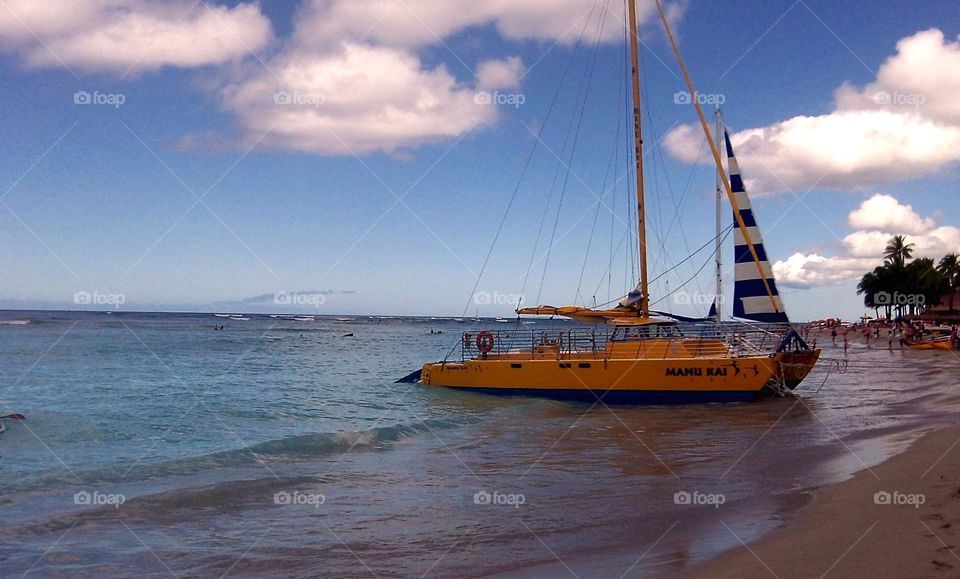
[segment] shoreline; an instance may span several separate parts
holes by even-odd
[[[902,452],[873,467],[859,471],[849,480],[820,487],[813,491],[811,501],[781,527],[755,541],[725,552],[710,560],[681,572],[680,577],[735,577],[752,576],[805,577],[832,574],[840,576],[928,576],[938,574],[956,575],[960,567],[960,425],[929,431]]]

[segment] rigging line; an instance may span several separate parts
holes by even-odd
[[[688,283],[699,275],[712,260],[717,250],[715,247],[714,249],[707,258],[702,266],[687,280],[672,291],[666,294],[651,304],[652,305],[659,303],[668,298],[681,289]],[[727,232],[732,229],[732,225]]]
[[[558,88],[549,105],[543,121],[528,155],[515,188],[513,192],[499,224],[493,240],[486,255],[462,315],[466,315],[492,254],[496,244],[500,236],[507,217],[516,199],[525,176],[535,153],[538,147],[544,130],[560,95],[560,88]],[[559,85],[561,88],[567,76],[572,62],[572,57],[563,71]],[[573,48],[574,52],[581,42],[586,26],[586,22]]]
[[[698,170],[705,151],[705,141],[701,141],[696,161],[691,167],[686,180],[684,191],[689,192],[693,179],[694,175]],[[672,231],[673,227],[680,221],[680,213],[682,206],[685,202],[687,197],[686,194],[681,199],[681,203],[676,205],[675,212],[672,220],[667,229],[668,236]],[[686,248],[689,254],[689,247]]]
[[[621,236],[620,241],[616,247],[616,254],[619,254],[620,250],[628,236],[628,231],[624,231],[624,232]],[[601,305],[606,305],[618,301],[627,295],[626,293],[612,300],[608,297],[608,301]],[[594,293],[595,293],[599,290],[603,283],[602,275],[601,280],[598,285]],[[610,270],[612,270],[612,260],[608,266],[608,270],[604,274],[609,274]],[[608,288],[608,294],[609,292],[609,286]]]
[[[632,189],[627,190],[626,206],[628,213],[630,226],[629,231],[631,244],[629,253],[625,251],[625,259],[624,291],[626,295],[636,287],[639,276],[638,266],[639,246],[639,216],[636,210],[637,198],[636,192],[639,187],[645,186],[645,183],[638,183],[635,171],[631,171],[629,177],[633,185]],[[634,144],[628,136],[626,140],[629,151],[633,151],[635,156]]]
[[[600,13],[596,30],[594,46],[588,77],[583,93],[583,98],[580,104],[580,112],[573,138],[569,160],[567,164],[568,169],[564,178],[555,219],[552,230],[550,242],[544,264],[536,301],[539,305],[544,282],[552,251],[561,212],[571,172],[570,167],[573,161],[579,140],[579,135],[586,109],[586,104],[592,86],[600,44],[610,0],[606,0]]]
[[[675,208],[674,217],[667,229],[667,234],[663,240],[663,244],[661,251],[665,262],[669,261],[666,250],[666,243],[669,238],[675,224],[679,222],[679,215],[683,205],[684,205],[689,197],[693,174],[697,168],[704,150],[705,141],[701,141],[701,147],[698,154],[697,164],[692,166],[679,203],[675,203]],[[689,241],[686,235],[684,228],[680,227],[679,229],[684,248],[688,255],[691,253]],[[666,172],[666,167],[662,153],[657,159],[660,163],[663,171]],[[671,198],[676,199],[671,184],[667,180],[667,187],[670,191]],[[702,292],[702,288],[699,278],[696,281],[698,290]],[[652,118],[649,122],[652,124]]]
[[[722,236],[721,242],[725,241],[735,226],[731,224],[720,233],[712,238],[692,253],[671,268],[663,272],[655,278],[655,280],[665,276],[672,271],[691,259],[710,244],[715,242],[717,238]],[[716,248],[713,253],[716,254]]]
[[[605,195],[612,168],[614,175],[618,174],[617,171],[619,159],[619,141],[623,120],[623,115],[619,113],[623,104],[622,90],[618,99],[617,110],[617,126],[616,133],[607,166],[601,191]],[[574,301],[576,305],[576,299],[580,294],[582,284],[584,275],[586,269],[602,203],[598,201],[584,259],[579,278]],[[615,199],[616,182],[611,188],[613,192],[612,197]],[[612,247],[612,234],[611,236],[611,249]]]
[[[597,4],[596,2],[587,16],[576,42],[573,47],[548,111],[535,139],[534,151],[541,142],[541,138],[550,116],[550,112],[558,100],[570,70],[574,61],[577,50],[582,42],[585,33]],[[562,163],[558,163],[557,169],[554,174],[554,178],[537,234],[528,267],[525,273],[518,299],[522,300],[536,256],[543,227],[555,189]],[[566,150],[566,137],[560,154]],[[519,300],[516,308],[520,307]]]
[[[661,302],[670,297],[675,293],[681,289],[688,283],[698,276],[703,270],[710,262],[713,256],[716,252],[716,248],[707,258],[704,263],[697,271],[694,275],[689,278],[682,284],[672,291],[666,294],[659,299],[651,303],[651,306]]]
[[[612,202],[610,228],[610,237],[607,272],[607,300],[609,300],[612,289],[612,269],[614,254],[614,246],[617,191],[615,187],[611,194]],[[625,101],[626,91],[626,75],[621,73],[620,78],[618,107],[619,115],[618,125],[626,120],[626,105]],[[626,67],[627,55],[627,27],[623,26],[622,48],[620,52],[621,60],[619,70],[624,71]],[[603,282],[602,278],[594,293],[598,291]],[[623,8],[626,17],[627,6],[625,2]],[[629,192],[629,176],[626,187]],[[624,131],[624,140],[626,143],[626,131]],[[619,148],[618,153],[617,163],[619,163]],[[616,172],[619,174],[619,164]]]
[[[580,296],[580,292],[586,267],[589,260],[589,255],[596,230],[596,226],[598,219],[602,202],[597,201],[591,230],[587,245],[575,295],[573,304],[576,304],[576,300]],[[612,154],[611,159],[608,163],[607,170],[604,178],[603,189],[605,192],[607,179],[609,178],[609,173],[612,163]]]
[[[651,155],[649,174],[653,185],[648,189],[654,193],[648,196],[651,213],[656,226],[649,228],[660,243],[660,253],[654,257],[653,270],[656,270],[665,259],[665,253],[663,249],[667,243],[664,234],[662,211],[663,200],[661,190],[658,167],[656,161],[660,148],[656,146],[649,147]],[[647,134],[654,138],[658,134],[655,127],[649,106],[644,111],[646,118],[645,124]],[[650,94],[647,75],[643,74],[641,78],[644,92]],[[641,59],[641,68],[645,62]]]
[[[672,231],[673,220],[663,235],[656,235],[661,244],[657,263],[666,266],[671,264],[671,257],[666,247]],[[667,171],[661,147],[654,147],[652,163],[654,179],[659,183],[660,170],[666,177]],[[669,178],[665,178],[666,187],[670,195],[670,199],[674,201],[675,213],[679,212],[680,206],[684,203],[689,192],[689,180],[679,203],[676,202],[676,196]],[[661,198],[655,197],[656,202],[656,214],[661,230],[663,230],[663,221]],[[685,251],[689,254],[690,250],[689,241],[682,226],[680,232]],[[651,129],[651,133],[656,134],[654,122],[649,110],[647,110],[647,122]],[[691,171],[697,167],[693,166]],[[666,284],[669,280],[664,280]]]

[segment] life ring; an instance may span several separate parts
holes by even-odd
[[[495,339],[492,333],[488,331],[481,331],[476,338],[476,346],[480,353],[485,355],[494,349]]]

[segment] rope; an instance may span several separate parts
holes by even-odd
[[[600,15],[595,33],[595,39],[588,77],[584,89],[579,113],[571,147],[569,158],[566,164],[567,168],[564,178],[554,223],[552,229],[550,241],[545,259],[536,301],[539,305],[542,291],[551,256],[562,207],[566,194],[573,161],[579,141],[579,137],[586,108],[587,101],[596,69],[596,62],[603,30],[605,25],[605,16],[608,8],[609,0],[605,1]]]
[[[682,284],[674,290],[670,292],[651,304],[654,305],[663,301],[684,287],[688,283],[697,277],[711,260],[711,259],[716,253],[716,248],[715,248],[701,267],[696,271],[692,277],[688,279]],[[656,278],[662,277],[680,265],[678,264],[669,270],[668,270]],[[732,226],[727,229],[724,238],[729,234],[730,230],[732,230]],[[716,235],[713,240],[706,242],[708,244],[716,240]],[[693,257],[694,254],[682,261],[686,261]],[[697,252],[698,252],[706,246],[702,246]]]
[[[558,100],[573,63],[576,52],[582,42],[586,30],[596,6],[594,3],[582,28],[565,67],[556,91],[552,99],[547,113],[541,126],[527,161],[528,165],[541,140],[541,137],[547,125],[554,107]],[[534,246],[521,288],[520,297],[524,294],[535,259],[542,231],[552,198],[559,169],[559,164],[558,169],[554,176],[554,182],[543,213]],[[525,166],[524,171],[521,175],[521,183],[527,167]],[[561,153],[566,149],[566,140]],[[516,189],[520,187],[519,181]]]
[[[550,103],[546,114],[526,160],[519,179],[502,217],[493,240],[487,253],[462,315],[466,315],[487,266],[496,244],[500,236],[507,217],[516,199],[524,178],[540,142],[545,128],[557,101],[573,60],[572,55],[579,46],[588,22],[589,16],[571,53],[571,57],[563,73],[558,89]]]

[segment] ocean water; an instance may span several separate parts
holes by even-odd
[[[0,414],[23,412],[27,422],[4,420],[7,430],[0,439],[0,576],[44,575],[67,576],[468,576],[491,575],[665,576],[768,532],[792,515],[816,486],[841,480],[888,457],[925,430],[954,422],[960,399],[954,378],[959,362],[952,353],[886,351],[886,344],[852,343],[848,353],[819,336],[825,357],[794,397],[766,398],[748,404],[671,407],[616,407],[455,392],[392,382],[427,361],[441,359],[475,323],[426,318],[319,317],[297,320],[251,315],[241,320],[203,314],[0,312]],[[571,326],[556,321],[536,323],[526,329]]]

